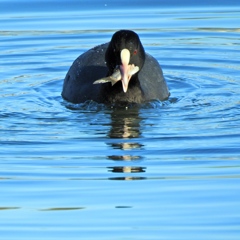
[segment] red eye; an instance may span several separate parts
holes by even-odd
[[[133,53],[135,56],[137,54],[137,50],[136,49]]]

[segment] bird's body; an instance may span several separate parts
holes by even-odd
[[[118,103],[142,103],[156,99],[161,100],[166,100],[169,96],[169,91],[160,66],[157,60],[145,52],[139,39],[137,34],[131,31],[126,30],[122,30],[115,33],[110,43],[103,44],[93,48],[82,54],[74,61],[65,78],[62,93],[63,98],[74,103],[80,103],[91,100],[101,103],[111,104]],[[112,75],[116,69],[121,73],[120,80],[113,85],[109,82],[107,83],[93,84],[97,80]],[[132,74],[132,69],[139,69],[139,71]]]

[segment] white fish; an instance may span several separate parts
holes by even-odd
[[[120,80],[122,80],[122,78],[121,73],[119,68],[117,68],[111,76],[102,78],[93,82],[93,84],[97,84],[111,82],[112,86]],[[128,65],[130,66],[128,74],[131,75],[132,75],[138,72],[139,71],[139,67],[134,65],[133,63],[132,65]]]

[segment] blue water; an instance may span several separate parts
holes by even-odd
[[[9,0],[0,2],[0,154],[0,240],[71,239],[177,239],[189,240],[196,239],[240,239],[240,54],[240,1],[203,1],[196,3],[192,1],[58,1],[17,1]],[[82,53],[94,46],[109,41],[113,33],[120,29],[131,29],[138,33],[146,51],[155,57],[161,65],[171,93],[170,99],[164,102],[155,101],[143,105],[126,108],[111,108],[92,102],[73,104],[64,101],[61,96],[63,80],[73,61]]]

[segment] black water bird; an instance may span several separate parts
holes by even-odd
[[[73,103],[80,103],[91,100],[101,103],[111,104],[120,103],[142,103],[153,100],[166,100],[170,94],[160,66],[157,60],[149,54],[146,54],[138,35],[134,32],[129,30],[121,30],[114,33],[110,42],[105,44],[100,45],[89,50],[78,57],[73,63],[65,77],[62,93],[63,98]]]

